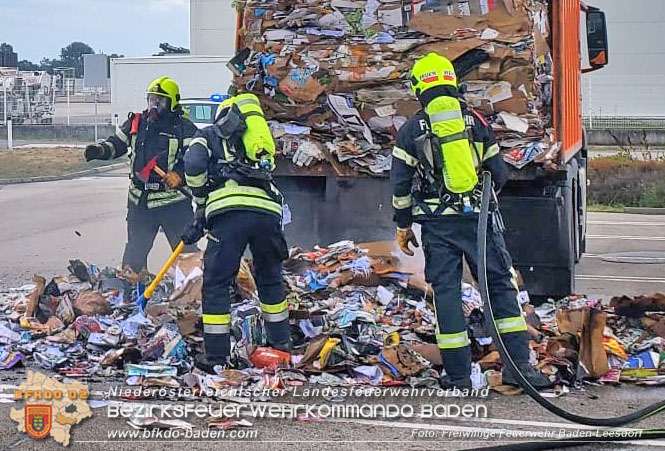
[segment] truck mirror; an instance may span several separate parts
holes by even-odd
[[[606,21],[604,12],[595,8],[589,7],[586,18],[587,30],[587,37],[589,60],[591,67],[590,71],[596,70],[601,68],[608,64],[608,45]]]

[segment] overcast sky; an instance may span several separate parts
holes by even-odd
[[[585,114],[609,116],[665,116],[665,40],[661,37],[665,26],[665,0],[641,0],[633,1],[609,0],[590,0],[586,3],[599,7],[606,13],[609,45],[609,65],[604,69],[582,76],[582,89]]]
[[[159,51],[158,43],[167,42],[176,46],[189,47],[189,0],[0,0],[0,43],[5,42],[11,44],[21,60],[25,59],[37,62],[44,57],[54,58],[59,56],[61,48],[73,41],[82,41],[88,44],[97,52],[124,54],[128,56],[147,56]]]

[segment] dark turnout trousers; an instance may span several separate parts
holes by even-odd
[[[171,247],[173,250],[179,244],[181,235],[185,227],[193,222],[194,217],[190,199],[155,208],[147,209],[144,195],[138,205],[128,201],[127,224],[127,240],[122,261],[123,268],[128,265],[137,273],[147,266],[147,258],[160,227],[164,232]],[[199,250],[194,244],[184,247],[184,252],[195,252]]]
[[[233,210],[208,219],[208,243],[204,258],[203,290],[203,326],[206,357],[214,361],[226,359],[230,354],[230,287],[238,272],[242,256],[247,244],[252,252],[255,275],[260,301],[260,305],[268,342],[272,347],[283,349],[288,348],[290,340],[287,305],[282,274],[282,261],[288,257],[288,248],[282,231],[279,217],[270,213],[242,210]]]
[[[437,343],[442,355],[446,372],[454,383],[469,383],[471,356],[466,322],[462,310],[461,282],[462,278],[462,257],[466,258],[473,276],[477,281],[477,236],[478,214],[472,215],[450,215],[422,221],[422,239],[425,258],[425,271],[427,281],[432,284],[435,297],[434,301],[437,321]],[[526,325],[517,297],[517,283],[510,256],[506,248],[502,233],[490,224],[488,228],[487,247],[487,271],[489,292],[497,321],[497,328],[506,344],[511,355],[516,362],[528,362],[529,355]]]

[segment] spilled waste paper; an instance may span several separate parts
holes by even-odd
[[[223,387],[267,387],[289,389],[307,384],[430,387],[437,387],[442,363],[435,339],[435,321],[430,290],[422,282],[422,276],[405,267],[391,250],[392,243],[359,245],[347,240],[307,251],[292,249],[284,267],[293,349],[291,353],[270,349],[266,344],[251,261],[244,261],[232,292],[232,356],[229,368],[217,367],[214,375],[204,374],[193,367],[193,357],[203,349],[199,318],[201,307],[201,257],[196,254],[184,256],[159,285],[143,316],[134,302],[150,279],[130,276],[125,271],[79,262],[69,275],[55,277],[47,284],[36,276],[34,284],[0,293],[0,370],[9,371],[25,364],[62,375],[84,379],[123,378],[127,387],[187,387],[203,393]],[[588,381],[612,384],[665,385],[665,310],[662,304],[663,295],[636,298],[616,297],[609,303],[580,296],[571,296],[534,307],[528,301],[527,292],[520,294],[531,337],[531,361],[555,382],[556,387],[549,396],[561,396]],[[463,311],[467,320],[473,359],[473,388],[489,387],[501,393],[514,394],[521,390],[501,384],[501,361],[484,318],[482,298],[471,283],[462,283]]]

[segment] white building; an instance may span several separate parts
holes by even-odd
[[[190,0],[190,50],[192,55],[200,55],[231,56],[235,54],[237,15],[231,0]]]

